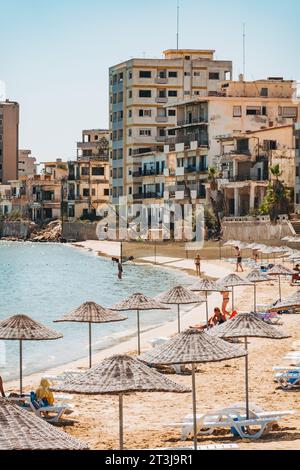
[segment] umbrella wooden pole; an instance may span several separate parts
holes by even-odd
[[[278,276],[279,282],[279,301],[281,302],[282,299],[281,294],[281,276],[280,275]]]
[[[206,325],[208,326],[209,315],[208,308],[208,293],[206,290],[205,294],[206,300]]]
[[[196,399],[196,367],[194,363],[192,365],[192,389],[193,409],[193,424],[194,444],[194,450],[197,450],[197,418]]]
[[[246,400],[246,418],[249,419],[249,386],[248,367],[248,354],[245,357],[245,382]],[[246,336],[245,339],[245,350],[248,352],[248,340]]]
[[[178,304],[177,307],[178,323],[178,333],[182,332],[181,331],[181,327],[180,316],[180,304]]]
[[[92,326],[90,321],[89,323],[89,368],[93,367],[92,366]]]
[[[140,319],[139,310],[137,310],[137,324],[138,340],[138,354],[139,356],[141,351],[140,344]]]
[[[234,311],[234,286],[232,286],[232,311]]]
[[[19,357],[20,375],[20,395],[22,395],[23,391],[23,379],[22,375],[23,365],[23,356],[22,358],[23,352],[23,347],[22,340],[19,340]]]
[[[256,282],[254,282],[254,313],[256,313]]]
[[[124,432],[123,423],[123,394],[119,394],[119,446],[120,450],[123,450],[124,446]]]

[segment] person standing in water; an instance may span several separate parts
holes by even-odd
[[[118,279],[121,280],[122,278],[123,271],[122,262],[121,264],[120,260],[118,260]]]

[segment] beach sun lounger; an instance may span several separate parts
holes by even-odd
[[[70,415],[74,410],[74,405],[65,403],[66,404],[59,404],[52,406],[47,406],[43,405],[36,401],[31,399],[30,395],[25,395],[21,397],[6,398],[11,401],[17,404],[22,408],[27,411],[31,411],[35,413],[39,417],[50,423],[59,423],[64,415]]]
[[[214,444],[202,445],[198,446],[197,450],[235,450],[239,448],[238,444],[232,443],[234,444]],[[194,446],[186,446],[184,447],[174,447],[158,448],[152,449],[150,450],[158,451],[162,451],[167,450],[176,451],[180,450],[181,451],[188,451],[186,450],[194,451]],[[143,449],[145,450],[149,450],[150,449]]]
[[[274,377],[276,381],[283,390],[288,390],[300,388],[300,368],[296,369],[297,368],[291,369],[290,367],[287,371],[276,373]]]
[[[261,411],[250,411],[249,419],[246,419],[245,407],[239,407],[234,406],[200,415],[197,415],[197,429],[199,435],[211,435],[217,429],[229,428],[233,435],[248,439],[258,439],[265,433],[270,430],[271,426],[276,423],[281,419],[293,414],[294,414],[294,410],[269,412]],[[193,435],[193,426],[192,415],[187,415],[182,423],[173,423],[172,426],[181,427],[181,440],[185,440],[191,435]]]

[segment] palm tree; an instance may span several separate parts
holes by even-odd
[[[214,167],[208,167],[208,180],[210,184],[210,200],[213,211],[217,222],[216,233],[217,236],[220,236],[221,230],[221,218],[220,214],[223,212],[224,206],[224,196],[222,191],[218,189],[218,184],[217,180],[220,176],[220,172]]]
[[[280,214],[290,214],[290,206],[291,198],[290,191],[286,187],[283,181],[279,179],[282,174],[279,163],[275,165],[270,167],[270,174],[274,179],[270,178],[268,186],[266,195],[261,206],[260,211],[263,214],[269,214],[271,219],[275,221]]]
[[[270,173],[275,177],[276,181],[279,181],[279,177],[282,175],[282,171],[280,170],[280,166],[281,165],[277,164],[270,167]]]

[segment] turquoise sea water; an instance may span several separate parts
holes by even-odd
[[[23,313],[63,333],[65,338],[53,341],[24,342],[24,374],[40,371],[87,356],[88,352],[88,328],[87,324],[61,323],[53,323],[54,320],[88,300],[94,301],[107,308],[132,293],[141,292],[153,296],[178,284],[188,285],[189,281],[187,276],[179,272],[148,266],[125,264],[123,281],[118,281],[116,265],[112,261],[84,253],[79,250],[57,244],[0,242],[0,320],[15,314]],[[122,340],[136,331],[136,312],[126,312],[127,321],[93,326],[93,350],[102,349]],[[0,373],[6,380],[18,377],[18,341],[0,341]],[[141,313],[141,328],[145,329],[175,319],[174,311],[146,311]]]

